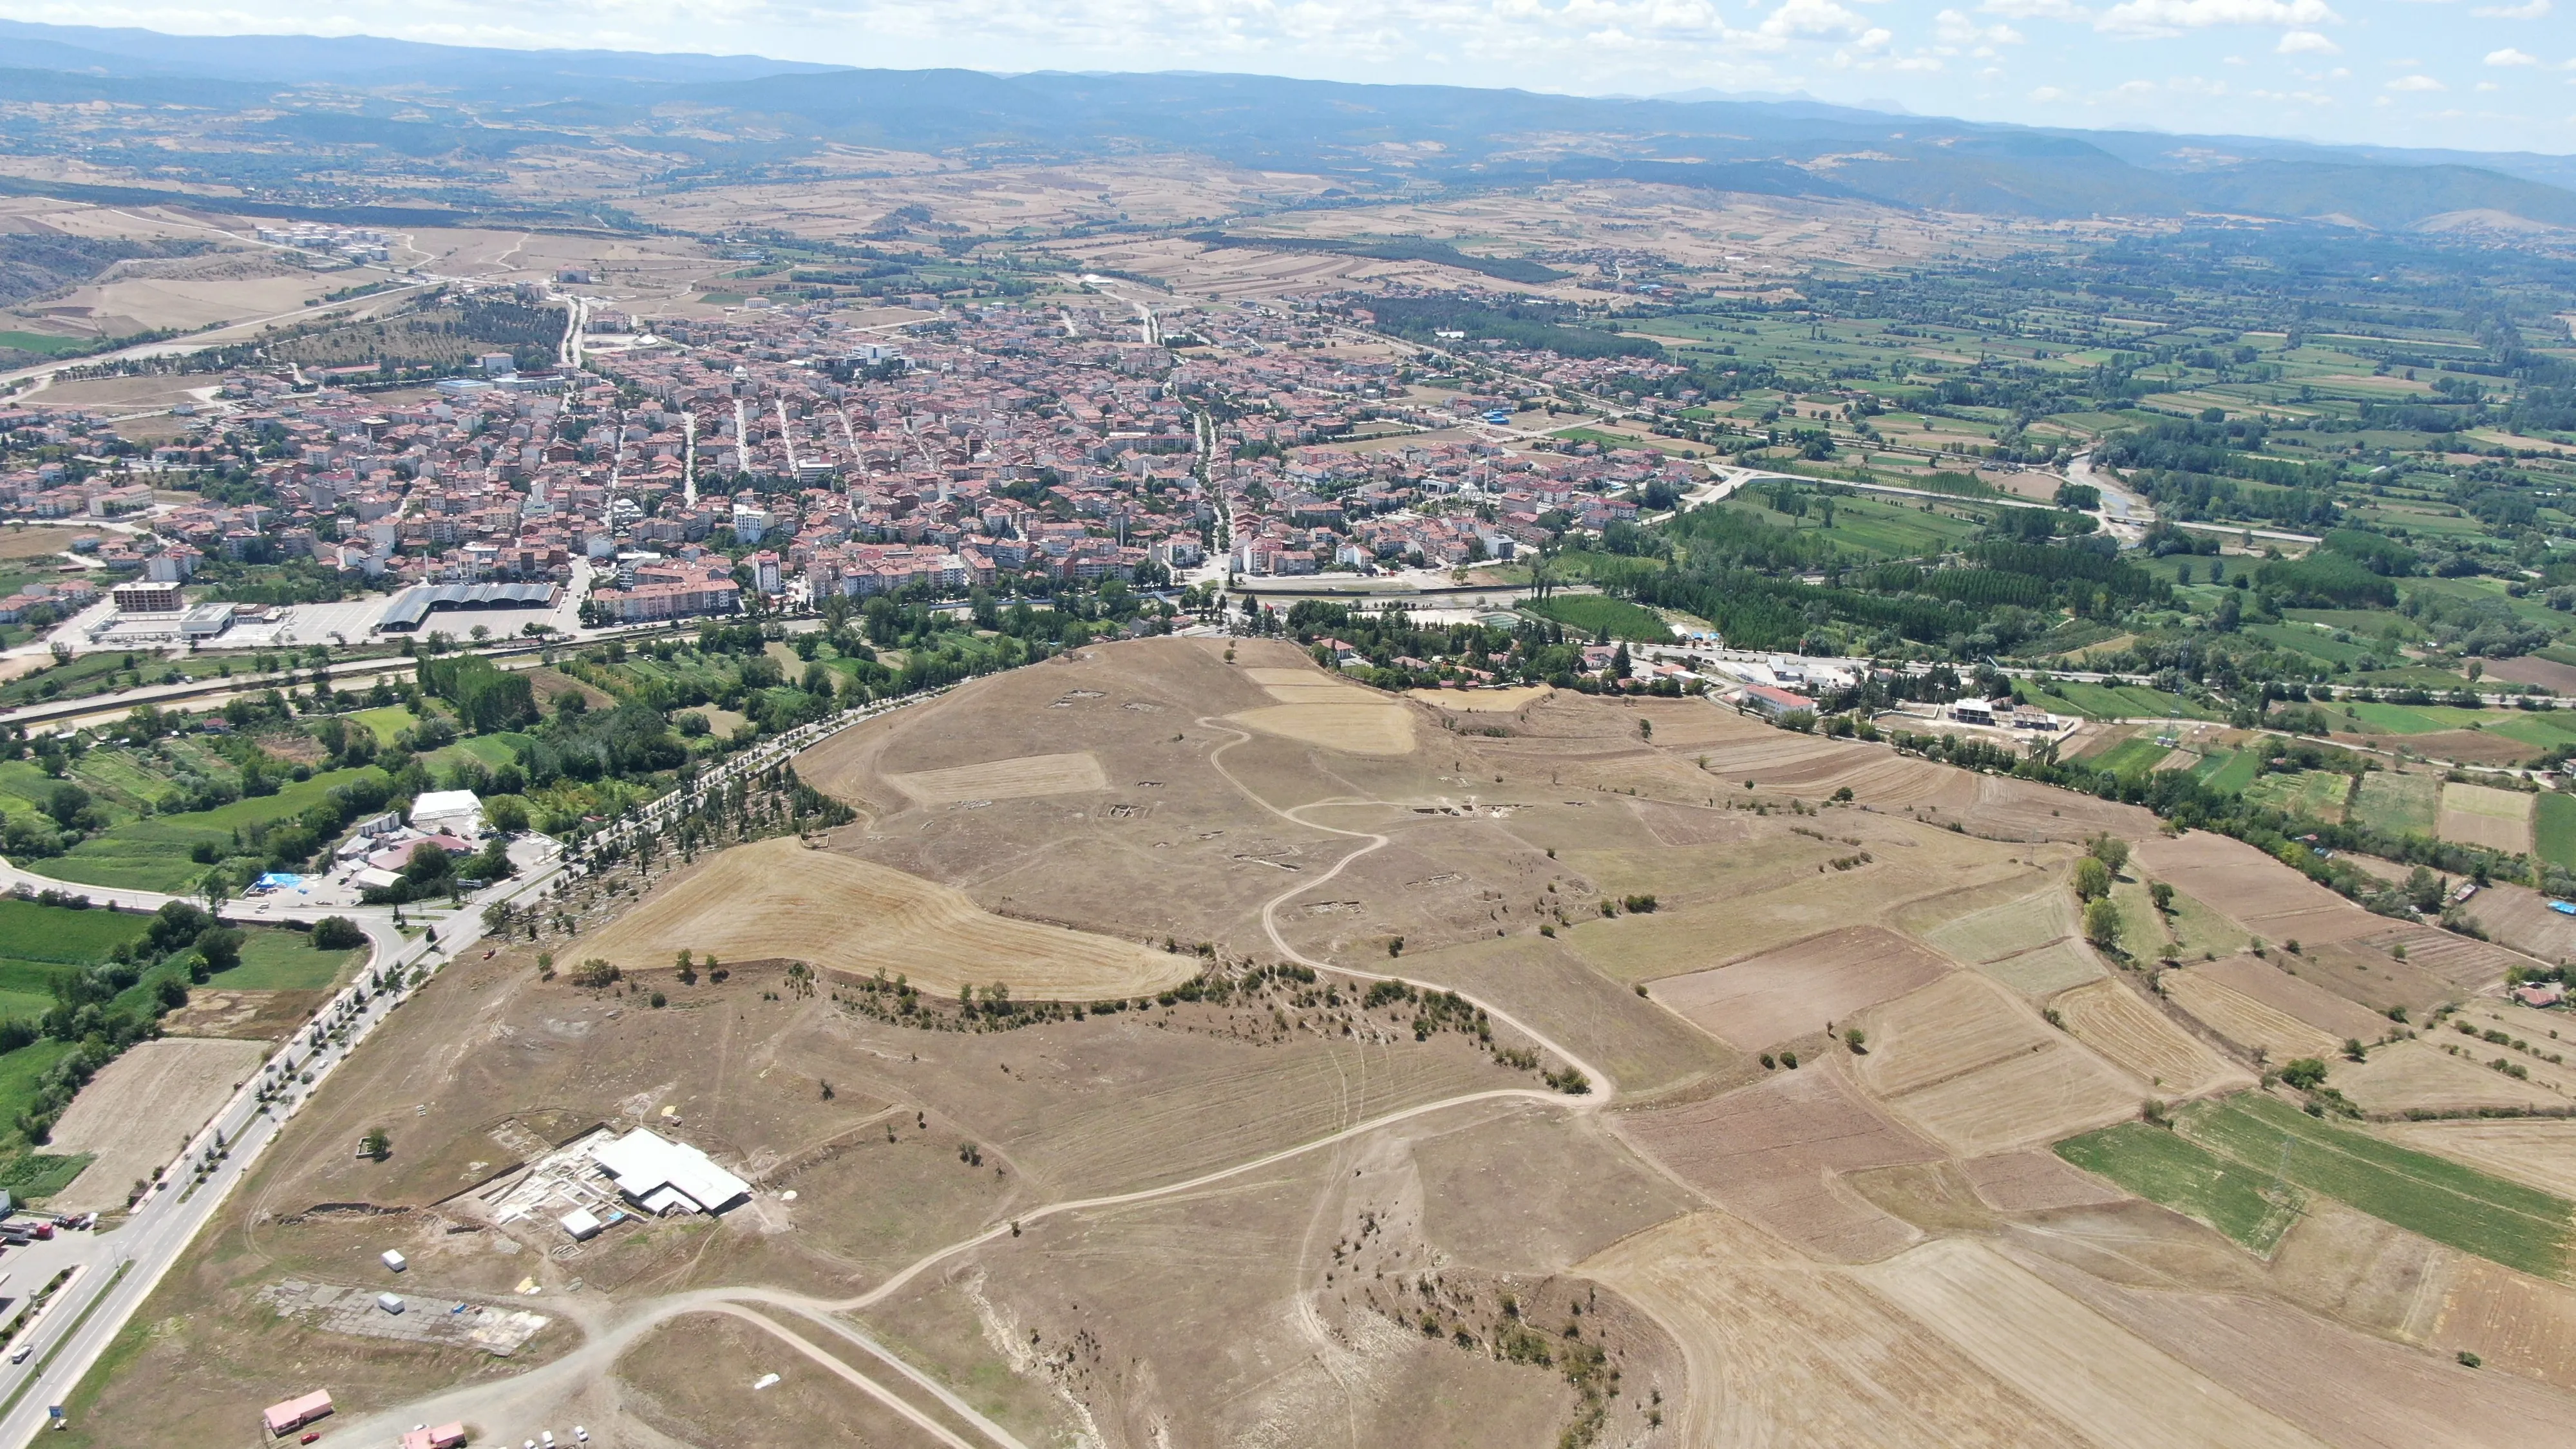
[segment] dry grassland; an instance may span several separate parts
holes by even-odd
[[[1686,1087],[1730,1065],[1733,1055],[1692,1025],[1589,967],[1561,942],[1521,934],[1507,939],[1487,939],[1420,954],[1409,949],[1396,969],[1409,981],[1470,992],[1497,1005],[1615,1077],[1624,1101]]]
[[[983,800],[1031,798],[1106,790],[1109,783],[1097,760],[1086,752],[1035,756],[939,770],[886,775],[887,781],[924,806]]]
[[[2467,1255],[2450,1255],[2439,1286],[2432,1326],[2423,1338],[2427,1346],[2446,1355],[2464,1350],[2476,1353],[2497,1371],[2521,1375],[2561,1389],[2576,1389],[2576,1291]],[[2567,1435],[2562,1408],[2545,1434]],[[2500,1437],[2488,1443],[2514,1442]]]
[[[2576,1120],[2535,1118],[2411,1122],[2389,1123],[2381,1133],[2407,1146],[2447,1156],[2508,1179],[2576,1200]]]
[[[2072,1036],[2161,1093],[2194,1096],[2253,1087],[2255,1079],[2192,1037],[2118,979],[2105,979],[2062,993],[2050,1002]]]
[[[1833,1022],[1931,983],[1950,969],[1939,957],[1880,927],[1854,927],[1820,936],[1725,967],[1662,980],[1653,989],[1654,998],[1741,1052],[1756,1052],[1823,1030]]]
[[[57,1211],[78,1212],[123,1208],[134,1181],[155,1179],[213,1114],[266,1061],[267,1047],[259,1042],[171,1038],[140,1043],[101,1071],[78,1095],[53,1129],[49,1150],[64,1154],[96,1153],[96,1160],[51,1203]]]
[[[2361,1064],[2332,1060],[2331,1082],[2366,1113],[2399,1113],[2414,1110],[2449,1112],[2567,1106],[2569,1099],[2534,1082],[2520,1081],[2482,1064],[2494,1058],[2521,1060],[2508,1050],[2460,1038],[2463,1048],[2475,1054],[2471,1059],[2448,1055],[2431,1038],[2398,1042],[2372,1050]]]
[[[2389,924],[2253,848],[2227,837],[2203,831],[2190,831],[2177,838],[2151,834],[2137,839],[2135,858],[2148,876],[2169,882],[2259,937],[2273,942],[2295,939],[2307,945],[2347,940],[2384,931]]]
[[[1554,691],[1543,684],[1507,688],[1467,690],[1440,690],[1418,689],[1406,691],[1403,697],[1453,713],[1464,714],[1514,714],[1525,706],[1548,698]]]
[[[2236,990],[2205,974],[2200,966],[2162,973],[2162,983],[2170,997],[2221,1038],[2247,1052],[2262,1051],[2275,1063],[2301,1057],[2329,1057],[2340,1049],[2341,1039]]]
[[[1959,1170],[1976,1194],[1990,1207],[2005,1213],[2037,1212],[2121,1202],[2128,1195],[2075,1168],[2048,1150],[2035,1149],[1966,1159],[1958,1163]]]
[[[2086,1433],[2007,1384],[1936,1333],[1841,1271],[1820,1268],[1723,1213],[1700,1213],[1636,1236],[1579,1266],[1651,1313],[1680,1346],[1690,1387],[1673,1420],[1676,1441],[1701,1449],[1759,1449],[1792,1444],[1881,1446],[1885,1449],[1956,1449],[1961,1446],[2069,1449],[2095,1443]]]
[[[330,993],[321,991],[276,992],[262,991],[228,991],[196,987],[186,1005],[163,1017],[161,1025],[166,1035],[266,1042],[282,1041],[313,1015]]]
[[[924,1445],[934,1442],[908,1420],[763,1329],[725,1312],[678,1317],[660,1324],[617,1360],[612,1382],[618,1412],[636,1419],[645,1432],[680,1443],[723,1444],[730,1449],[806,1449],[818,1443]],[[770,1319],[808,1343],[828,1342],[827,1331],[791,1314],[772,1310]],[[753,1384],[773,1372],[780,1381],[757,1391]]]
[[[1834,1058],[1779,1071],[1755,1085],[1712,1100],[1622,1116],[1618,1125],[1623,1135],[1674,1175],[1733,1212],[1817,1257],[1840,1261],[1868,1261],[1900,1250],[1920,1238],[1917,1230],[1873,1205],[1841,1180],[1844,1173],[1939,1159],[1939,1151],[1887,1117],[1851,1090]]]
[[[63,553],[75,538],[82,536],[85,531],[76,528],[12,526],[0,531],[0,561],[17,561]]]
[[[1196,960],[1113,939],[991,915],[958,890],[784,837],[728,850],[673,878],[580,949],[633,971],[668,967],[683,948],[735,961],[790,958],[851,976],[905,976],[926,991],[952,995],[960,985],[1002,982],[1026,997],[1072,999],[1131,996],[1178,984],[1196,973]]]
[[[2314,1449],[2321,1442],[2203,1376],[1980,1243],[1943,1239],[1853,1274],[1955,1347],[1989,1374],[2109,1449],[2258,1449]]]
[[[2515,853],[2528,852],[2531,847],[2531,821],[2537,797],[2527,793],[2453,782],[2443,785],[2437,829],[2440,840]]]

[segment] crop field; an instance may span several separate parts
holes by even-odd
[[[1839,1180],[1844,1173],[1937,1159],[1939,1151],[1868,1104],[1831,1064],[1820,1063],[1776,1072],[1754,1087],[1704,1102],[1632,1114],[1622,1123],[1623,1133],[1668,1170],[1736,1214],[1803,1248],[1831,1260],[1863,1261],[1887,1255],[1919,1239],[1915,1229],[1878,1209]]]
[[[921,805],[951,804],[971,800],[1018,799],[1097,791],[1109,786],[1099,764],[1089,753],[1070,753],[1022,758],[930,771],[890,775],[885,777]]]
[[[2140,685],[2109,685],[2065,680],[2047,687],[2025,686],[2028,702],[2056,713],[2074,714],[2097,719],[2205,719],[2213,717],[2204,709],[2179,696]]]
[[[2515,1118],[2391,1123],[2379,1129],[2384,1135],[2405,1146],[2442,1156],[2555,1196],[2576,1201],[2576,1120]]]
[[[2269,1007],[2334,1038],[2356,1037],[2373,1041],[2390,1024],[2385,1016],[2317,983],[2329,977],[2313,962],[2285,956],[2275,957],[2283,966],[2242,952],[2191,966],[2192,974],[2225,987],[2257,1003]],[[2367,950],[2365,946],[2337,948]]]
[[[2049,1002],[2075,1038],[2160,1093],[2195,1097],[2217,1090],[2254,1085],[2251,1078],[2180,1028],[2118,979],[2103,979],[2059,994]]]
[[[1611,639],[1666,644],[1675,638],[1673,629],[1660,614],[1631,602],[1598,594],[1558,594],[1527,601],[1519,606],[1523,612],[1563,624],[1588,640],[1606,632]]]
[[[1896,1113],[1963,1157],[2027,1146],[2129,1115],[2136,1110],[2137,1089],[2024,1009],[2008,1003],[1996,986],[1968,973],[1959,973],[1863,1014],[1869,1036],[1867,1054],[1858,1058],[1854,1074],[1862,1086]]]
[[[2443,786],[2439,775],[2375,770],[2364,775],[2352,808],[2355,822],[2375,830],[2431,838],[2436,828]]]
[[[2443,1114],[2566,1108],[2571,1098],[2546,1084],[2564,1074],[2544,1064],[2530,1081],[2518,1079],[2487,1065],[2499,1059],[2531,1068],[2529,1058],[2496,1046],[2456,1037],[2456,1049],[2467,1055],[2454,1055],[2441,1048],[2454,1045],[2430,1033],[2425,1040],[2403,1041],[2373,1049],[2364,1063],[2334,1062],[2330,1081],[2366,1113],[2391,1114],[2420,1111]]]
[[[1950,969],[1940,959],[1881,927],[1856,927],[1834,932],[1723,967],[1660,980],[1652,988],[1652,996],[1739,1051],[1757,1052],[1792,1039],[1821,1032],[1826,1025],[1930,983]]]
[[[2533,805],[2537,797],[2527,793],[2459,783],[2446,783],[2443,788],[2437,829],[2440,840],[2478,846],[2511,853],[2522,853],[2531,849]]]
[[[2269,1257],[2298,1216],[2305,1198],[2294,1188],[2276,1185],[2272,1176],[2205,1149],[2170,1130],[2138,1122],[2126,1122],[2058,1142],[2056,1152],[2069,1163],[2104,1177],[2132,1193],[2208,1225],[2257,1255]]]
[[[2194,1370],[1977,1240],[1946,1240],[1928,1244],[1855,1275],[1955,1346],[2004,1385],[2104,1444],[2130,1449],[2175,1449],[2192,1444],[2305,1449],[2316,1442],[2311,1436]]]
[[[2293,773],[2261,773],[2241,792],[2247,800],[2278,810],[2333,824],[2344,823],[2345,801],[2351,785],[2350,776],[2325,770]]]
[[[2227,986],[2198,967],[2189,967],[2162,977],[2167,993],[2191,1015],[2225,1040],[2247,1050],[2262,1050],[2275,1063],[2303,1056],[2330,1056],[2339,1049],[2342,1040]]]
[[[2036,998],[2100,977],[2103,968],[2088,948],[2075,938],[2077,926],[2068,892],[2053,882],[2046,890],[1928,927],[1920,933],[1929,944],[1973,965],[2015,991]]]
[[[168,1038],[139,1044],[102,1070],[78,1095],[54,1128],[48,1147],[58,1153],[92,1155],[90,1167],[52,1200],[58,1211],[78,1212],[121,1209],[135,1180],[154,1178],[186,1145],[188,1140],[264,1061],[267,1049],[255,1042]]]
[[[2569,1228],[2576,1223],[2576,1205],[2560,1196],[2506,1181],[2457,1162],[2391,1143],[2361,1131],[2329,1125],[2277,1100],[2249,1094],[2220,1103],[2196,1104],[2182,1110],[2179,1130],[2198,1144],[2249,1165],[2272,1168],[2290,1182],[2457,1249],[2543,1277],[2565,1276]]]

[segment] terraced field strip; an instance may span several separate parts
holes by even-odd
[[[2576,1202],[2481,1172],[2469,1166],[2312,1118],[2283,1102],[2247,1093],[2220,1103],[2196,1104],[2179,1114],[2180,1132],[2195,1142],[2259,1172],[2276,1172],[2287,1181],[2464,1252],[2543,1277],[2565,1279],[2569,1231],[2576,1226]]]
[[[2108,1179],[2128,1191],[2205,1224],[2258,1255],[2268,1258],[2303,1209],[2304,1197],[2294,1188],[2277,1190],[2272,1176],[2201,1148],[2170,1130],[2129,1121],[2058,1142],[2056,1153],[2067,1162]]]

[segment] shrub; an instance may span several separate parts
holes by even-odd
[[[603,958],[594,957],[585,961],[567,977],[573,985],[593,989],[601,989],[620,981],[622,974],[617,966]]]
[[[367,939],[364,930],[349,918],[335,915],[324,918],[314,924],[311,935],[311,944],[318,950],[349,950],[365,944]]]

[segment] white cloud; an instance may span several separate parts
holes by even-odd
[[[2475,85],[2474,90],[2482,93],[2497,92],[2502,90],[2502,86],[2498,83],[2490,81],[2482,81]]]
[[[1954,46],[1971,46],[1985,44],[2025,44],[2025,36],[2009,25],[1999,23],[1989,26],[1982,26],[1958,9],[1944,9],[1935,16],[1936,36],[1942,44]]]
[[[2388,82],[2385,89],[2398,92],[2443,92],[2448,88],[2435,78],[2420,74],[2410,74]]]
[[[2276,48],[2276,53],[2285,55],[2306,54],[2341,54],[2341,48],[2322,33],[2311,30],[2295,30],[2284,33]]]
[[[2059,103],[2071,99],[2071,94],[2063,88],[2055,86],[2043,86],[2035,89],[2029,93],[2030,99],[2036,102],[2047,104]]]
[[[1978,9],[1983,13],[1998,15],[2013,19],[2045,19],[2089,23],[2095,18],[2092,12],[2067,0],[1983,0]]]
[[[1872,28],[1859,15],[1833,0],[1787,0],[1757,27],[1760,34],[1776,38],[1851,38],[1860,36]]]
[[[2123,0],[2097,19],[2097,27],[2106,32],[2150,37],[2174,35],[2189,30],[2238,25],[2271,25],[2305,27],[2341,22],[2342,18],[2323,0]]]
[[[2520,20],[2540,19],[2552,13],[2554,7],[2551,0],[2526,0],[2526,3],[2508,6],[2500,5],[2478,7],[2472,11],[2474,15],[2485,18]]]
[[[2484,58],[2484,64],[2490,67],[2535,67],[2542,63],[2539,58],[2515,48],[2509,47],[2488,53]]]

